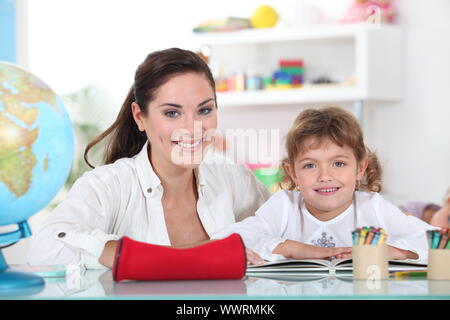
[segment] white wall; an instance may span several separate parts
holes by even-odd
[[[117,102],[117,108],[104,116],[113,119],[132,81],[134,70],[149,51],[172,46],[189,47],[188,39],[192,26],[199,21],[231,15],[240,16],[249,16],[255,7],[260,4],[259,0],[244,1],[230,0],[221,2],[205,0],[183,1],[168,0],[161,2],[132,0],[128,1],[84,0],[71,1],[41,0],[28,2],[28,65],[31,70],[49,84],[58,94],[65,94],[79,89],[87,84],[94,83],[107,89]],[[372,148],[377,150],[384,169],[384,195],[397,204],[409,200],[425,200],[440,203],[446,189],[450,184],[450,19],[450,0],[398,0],[399,22],[404,28],[404,99],[399,103],[366,104],[364,125],[367,143]],[[278,128],[283,135],[302,106],[285,106],[277,108],[220,108],[220,127],[225,128],[246,128],[250,122],[254,128]],[[331,21],[342,14],[350,0],[310,0],[326,10],[324,20]],[[3,251],[9,263],[24,263],[29,242],[25,241]],[[37,228],[45,213],[41,213],[31,218],[33,231]],[[275,6],[287,6],[291,1],[264,1]]]
[[[382,105],[371,105],[367,110],[367,141],[378,150],[384,169],[384,183],[386,196],[396,202],[415,200],[433,201],[440,204],[446,190],[450,185],[450,19],[450,2],[445,0],[422,1],[418,0],[398,0],[399,13],[399,22],[404,28],[404,100],[398,103]]]

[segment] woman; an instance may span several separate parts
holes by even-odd
[[[214,141],[214,131],[217,126],[217,109],[214,80],[206,63],[193,52],[176,48],[151,53],[137,69],[134,83],[128,94],[115,122],[102,134],[87,146],[84,158],[89,165],[87,157],[89,150],[100,141],[107,138],[105,164],[83,175],[73,186],[66,200],[57,207],[32,240],[29,256],[29,264],[78,264],[87,268],[112,267],[117,240],[125,235],[138,241],[179,247],[195,245],[208,240],[211,235],[234,222],[254,214],[258,207],[271,195],[255,178],[249,169],[242,165],[220,164],[207,161],[207,151]]]

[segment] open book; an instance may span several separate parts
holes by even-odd
[[[247,275],[256,275],[264,273],[297,273],[318,272],[325,273],[352,272],[352,259],[337,259],[331,260],[313,259],[301,260],[288,259],[284,260],[279,260],[265,263],[261,265],[247,265]],[[420,270],[427,271],[427,261],[411,260],[393,260],[389,261],[389,272]]]

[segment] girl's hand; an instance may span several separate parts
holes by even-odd
[[[285,242],[281,243],[274,249],[273,253],[277,254],[281,254],[287,258],[298,259],[324,259],[333,257],[342,258],[351,258],[352,247],[325,248],[319,247],[307,244],[292,240],[286,240]]]
[[[246,248],[247,263],[250,264],[255,265],[259,265],[264,263],[264,260],[255,252],[248,248]]]
[[[341,251],[334,256],[338,259],[351,259],[352,257],[352,248],[350,247],[339,247],[341,248],[335,248],[337,249],[343,250]]]
[[[314,258],[321,259],[330,259],[334,257],[338,259],[344,259],[351,258],[352,256],[352,248],[350,247],[325,248],[324,248],[312,246],[311,251],[311,255],[312,254]]]
[[[411,251],[400,249],[392,246],[388,246],[388,260],[397,260],[414,259],[418,259],[419,257],[417,254]]]

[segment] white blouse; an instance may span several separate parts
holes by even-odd
[[[148,158],[147,142],[140,152],[132,158],[122,158],[112,164],[100,166],[86,173],[75,182],[66,199],[55,208],[39,230],[32,238],[27,262],[33,265],[54,264],[76,265],[86,268],[104,268],[98,261],[107,241],[116,240],[125,235],[138,241],[163,245],[171,245],[165,222],[162,202],[163,190],[160,180],[154,171]],[[206,232],[210,236],[229,225],[252,215],[270,196],[270,192],[260,183],[246,166],[214,161],[214,156],[208,156],[194,172],[197,180],[198,192],[197,212]]]
[[[252,249],[266,260],[274,260],[285,259],[282,255],[272,253],[276,246],[288,239],[322,247],[347,247],[352,246],[352,240],[351,233],[356,227],[371,226],[384,228],[388,236],[386,244],[417,253],[420,260],[428,260],[428,246],[426,238],[426,230],[438,229],[415,217],[406,215],[398,208],[384,199],[377,193],[355,192],[355,200],[349,208],[333,219],[326,221],[321,221],[316,218],[307,210],[303,199],[300,193],[296,191],[281,190],[276,193],[258,210],[254,216],[237,223],[231,225],[214,235],[213,238],[222,238],[234,232],[240,234],[246,246]]]

